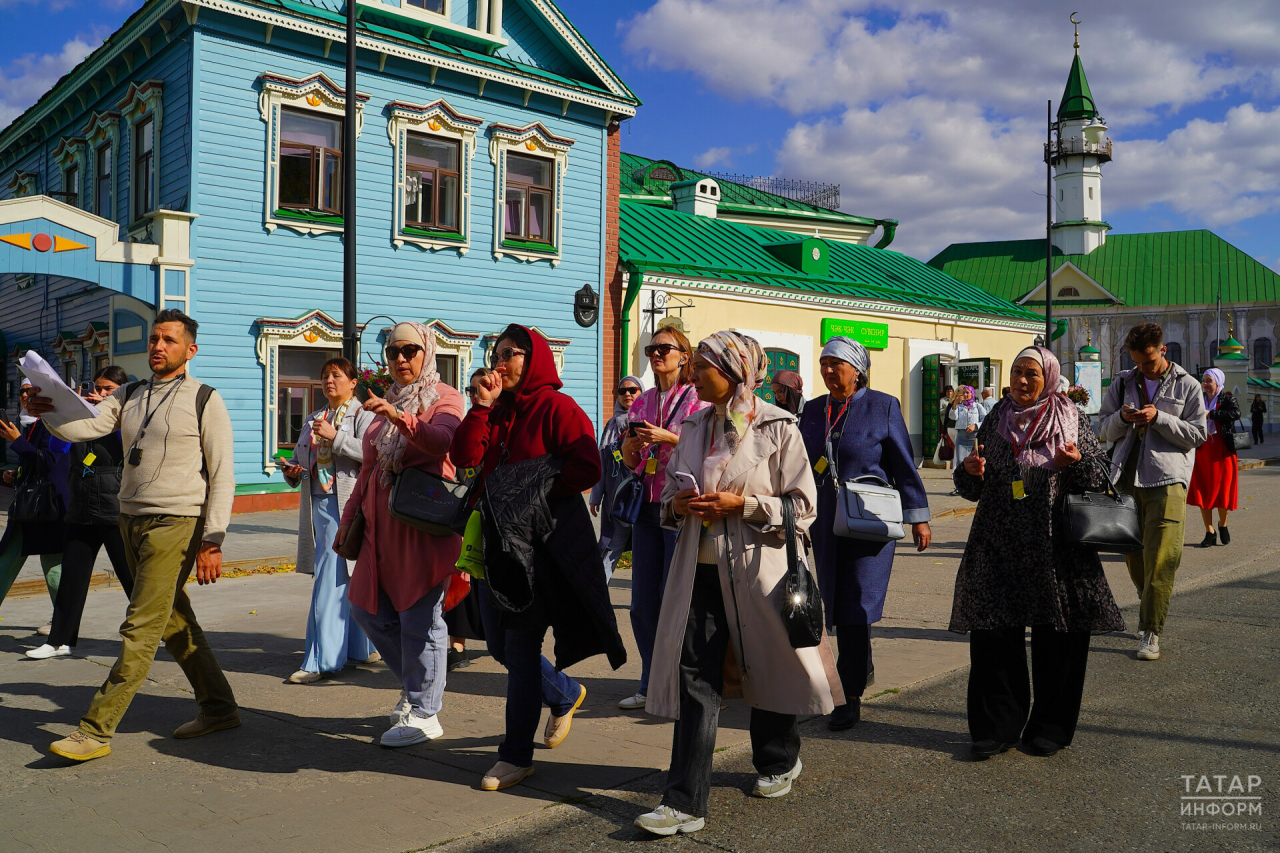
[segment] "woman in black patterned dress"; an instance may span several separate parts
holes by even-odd
[[[1124,630],[1124,621],[1115,603],[1097,552],[1064,539],[1057,525],[1066,494],[1103,490],[1107,484],[1105,458],[1086,417],[1057,389],[1061,368],[1052,353],[1043,347],[1028,347],[1015,359],[1011,372],[1011,393],[994,408],[978,432],[977,450],[954,474],[955,487],[964,498],[979,502],[956,582],[950,631],[970,634],[971,668],[968,689],[968,715],[973,757],[980,760],[1006,751],[1020,741],[1027,752],[1045,757],[1072,743],[1080,708],[1091,634]],[[1033,704],[1027,669],[1024,634],[1031,627]]]

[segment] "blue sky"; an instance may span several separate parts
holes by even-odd
[[[1211,5],[1183,0],[1043,0],[558,0],[561,7],[646,103],[624,129],[624,150],[709,169],[839,182],[846,211],[902,220],[896,248],[926,259],[952,241],[1028,238],[1043,234],[1043,167],[1039,159],[1045,99],[1060,97],[1072,56],[1070,12],[1079,11],[1083,62],[1117,148],[1103,183],[1104,216],[1119,233],[1208,227],[1266,263],[1280,269],[1280,24],[1280,4],[1256,0]],[[140,5],[138,0],[0,0],[0,124],[6,124]]]

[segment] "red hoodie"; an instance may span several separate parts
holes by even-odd
[[[562,386],[549,345],[538,332],[525,328],[532,342],[521,381],[513,392],[504,391],[493,407],[472,406],[455,433],[449,457],[457,467],[475,467],[483,461],[483,473],[488,474],[497,466],[505,448],[505,462],[512,463],[549,454],[563,462],[563,471],[550,497],[563,497],[589,490],[601,477],[600,457],[592,423],[586,414],[573,399],[559,390]]]

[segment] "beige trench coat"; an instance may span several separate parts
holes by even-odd
[[[816,515],[816,486],[795,417],[778,407],[759,401],[760,410],[722,476],[721,490],[757,497],[766,520],[746,522],[740,514],[716,523],[719,534],[716,538],[720,582],[730,633],[730,655],[741,671],[743,698],[749,706],[785,714],[826,714],[845,700],[827,637],[817,648],[792,649],[781,615],[787,561],[780,495],[793,495],[799,530],[807,530]],[[684,421],[679,442],[667,466],[667,477],[662,496],[663,525],[678,530],[677,542],[663,596],[646,705],[648,713],[675,719],[679,717],[679,668],[698,555],[701,524],[695,516],[676,517],[672,498],[680,488],[673,475],[678,471],[692,474],[704,489],[702,469],[715,410],[707,407]]]

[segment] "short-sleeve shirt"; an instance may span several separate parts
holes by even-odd
[[[677,385],[667,392],[660,392],[657,386],[645,391],[629,410],[629,423],[647,423],[662,427],[678,435],[681,431],[681,423],[694,413],[710,405],[699,399],[693,385]],[[666,466],[675,448],[669,445],[660,445],[656,451],[657,466],[655,474],[645,476],[645,501],[659,502],[665,480]],[[642,452],[642,460],[635,473],[643,474],[648,454]]]

